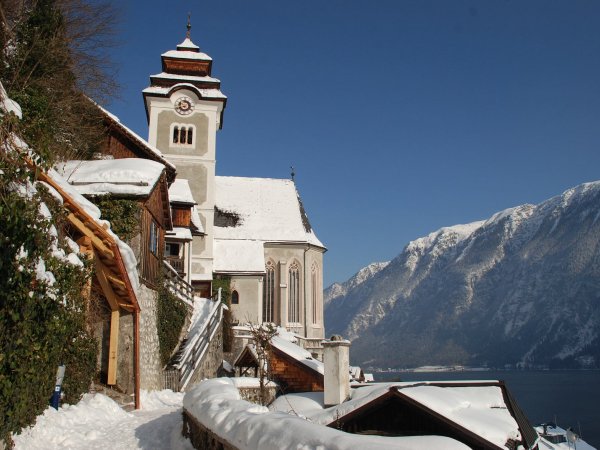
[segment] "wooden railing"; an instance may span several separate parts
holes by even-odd
[[[181,275],[185,274],[185,266],[184,262],[185,262],[184,258],[172,256],[168,256],[164,258],[178,274]]]
[[[194,291],[192,286],[188,283],[178,274],[177,270],[170,265],[168,261],[164,260],[163,271],[166,284],[169,290],[191,307],[193,306]]]

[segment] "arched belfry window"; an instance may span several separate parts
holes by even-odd
[[[272,261],[268,261],[265,270],[265,279],[263,285],[263,322],[275,322],[275,292],[276,294],[275,285],[275,266]]]
[[[320,311],[319,292],[320,288],[319,277],[319,271],[318,266],[316,263],[312,265],[311,272],[311,291],[312,321],[313,325],[318,323],[321,315]]]
[[[193,146],[195,142],[195,125],[187,124],[172,124],[171,129],[171,146]]]
[[[231,303],[234,304],[239,304],[239,294],[235,289],[231,294]]]
[[[300,267],[297,262],[293,262],[290,266],[288,274],[289,274],[288,291],[288,323],[300,323],[300,283]]]

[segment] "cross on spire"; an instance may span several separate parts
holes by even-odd
[[[188,15],[186,37],[188,39],[190,39],[191,35],[191,12],[189,12]]]

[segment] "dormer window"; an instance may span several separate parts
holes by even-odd
[[[173,124],[171,128],[171,146],[194,146],[195,140],[195,126],[188,124]]]

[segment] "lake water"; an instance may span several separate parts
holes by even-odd
[[[533,425],[549,421],[556,421],[558,425],[564,428],[571,426],[577,432],[581,429],[582,437],[591,445],[600,450],[600,371],[464,371],[460,372],[396,372],[374,373],[375,381],[389,381],[393,380],[410,381],[473,380],[504,380],[514,397]]]

